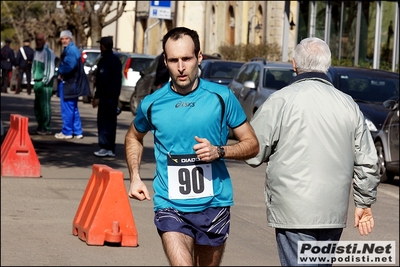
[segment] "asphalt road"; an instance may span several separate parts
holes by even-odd
[[[30,136],[41,165],[41,178],[1,177],[1,266],[8,266],[132,266],[168,266],[160,241],[153,223],[152,201],[141,202],[134,200],[129,200],[138,234],[138,247],[124,247],[108,244],[101,246],[90,246],[72,234],[73,220],[92,172],[92,164],[104,164],[124,173],[124,184],[128,189],[129,177],[124,156],[124,136],[134,116],[128,111],[123,111],[118,118],[116,158],[97,158],[92,153],[98,149],[97,143],[96,112],[89,104],[79,103],[84,133],[84,139],[58,140],[52,136],[41,136],[34,133],[36,126],[33,110],[34,93],[29,96],[24,92],[19,95],[10,94],[1,94],[1,117],[6,133],[9,128],[10,114],[18,114],[28,117]],[[273,229],[267,226],[264,198],[264,167],[252,168],[242,162],[228,160],[227,165],[232,176],[235,193],[235,204],[232,208],[231,231],[221,266],[280,266]],[[351,197],[347,226],[342,236],[342,240],[353,241],[396,241],[396,265],[399,265],[399,182],[398,177],[392,184],[380,184],[378,191],[378,201],[373,207],[376,225],[373,232],[366,237],[360,237],[356,229],[352,228],[354,205]],[[152,136],[150,132],[145,138],[145,148],[141,170],[141,174],[147,186],[151,189],[154,166]],[[53,133],[61,130],[61,118],[58,98],[54,96],[52,100],[53,114],[52,121]],[[374,265],[370,263],[364,265]]]

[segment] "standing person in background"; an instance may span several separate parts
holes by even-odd
[[[44,135],[52,135],[51,125],[50,127],[51,119],[51,99],[53,92],[53,85],[55,73],[55,56],[52,50],[45,44],[46,42],[45,35],[42,33],[38,33],[35,38],[36,48],[33,60],[32,72],[33,76],[35,97],[34,102],[34,112],[38,126],[37,130],[37,134]]]
[[[297,75],[290,85],[272,94],[259,108],[250,122],[257,136],[260,147],[258,155],[245,161],[254,168],[267,161],[265,188],[268,226],[275,228],[276,238],[280,260],[283,266],[298,266],[298,241],[321,241],[336,242],[340,239],[343,229],[346,225],[350,192],[351,188],[355,203],[354,224],[358,229],[360,235],[368,235],[374,226],[374,221],[371,206],[376,201],[377,187],[379,183],[379,170],[377,154],[371,135],[365,123],[364,117],[357,104],[349,95],[343,93],[335,88],[326,74],[331,64],[331,53],[328,45],[320,38],[305,38],[295,47],[292,63]]]
[[[93,108],[98,107],[97,116],[98,139],[100,150],[93,153],[95,156],[102,157],[108,156],[115,157],[116,127],[117,129],[117,113],[118,101],[121,89],[122,77],[122,65],[120,60],[113,52],[113,42],[112,37],[101,37],[100,43],[101,57],[97,65],[96,74],[96,89],[92,104]]]
[[[30,95],[32,87],[31,83],[32,75],[32,64],[34,56],[34,51],[30,46],[30,41],[31,40],[28,39],[24,40],[23,46],[18,50],[16,60],[16,65],[18,69],[18,81],[17,88],[15,94],[19,94],[21,91],[23,74],[25,73],[26,77],[27,87],[27,94]]]
[[[64,46],[60,59],[60,64],[58,70],[58,75],[59,82],[58,91],[59,91],[61,114],[63,123],[61,132],[54,135],[58,139],[71,139],[74,137],[78,139],[82,139],[83,135],[81,121],[78,106],[78,100],[79,96],[88,95],[90,94],[90,90],[87,78],[82,72],[84,73],[80,50],[76,47],[73,41],[73,37],[71,31],[65,30],[61,32],[60,37],[63,48]]]
[[[164,84],[168,82],[170,77],[169,74],[169,73],[164,61],[164,53],[161,53],[158,57],[158,62],[155,76],[154,85],[157,89],[161,88]]]
[[[11,70],[12,72],[13,65],[14,67],[16,63],[15,60],[15,52],[10,48],[11,40],[12,39],[7,39],[5,40],[5,44],[1,49],[1,65],[2,77],[1,92],[3,93],[7,93],[7,90],[9,82],[9,77]]]
[[[180,26],[169,31],[163,38],[164,63],[167,67],[172,80],[142,100],[138,108],[136,116],[126,135],[125,142],[126,159],[130,177],[129,197],[141,200],[150,200],[150,194],[139,173],[143,149],[143,138],[150,130],[154,136],[154,153],[156,161],[155,177],[153,182],[154,196],[154,221],[166,255],[171,266],[219,266],[223,256],[226,242],[230,231],[230,207],[234,204],[232,182],[225,163],[225,158],[241,160],[255,156],[258,151],[258,142],[242,108],[234,94],[226,87],[198,78],[198,69],[202,59],[199,37],[196,31]],[[238,141],[233,144],[227,145],[229,130],[231,127]]]

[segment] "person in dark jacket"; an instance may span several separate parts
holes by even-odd
[[[31,40],[28,39],[24,40],[23,47],[20,48],[17,54],[16,61],[16,65],[18,69],[18,83],[17,88],[15,94],[19,94],[21,91],[22,81],[23,75],[25,72],[27,84],[27,91],[28,95],[30,95],[32,90],[31,79],[32,64],[34,57],[34,51],[30,46],[30,41]]]
[[[118,101],[121,89],[122,77],[122,65],[118,57],[112,52],[113,44],[112,37],[102,37],[100,41],[101,57],[97,65],[96,76],[96,89],[92,104],[93,108],[98,107],[97,116],[98,139],[100,150],[93,153],[94,155],[100,157],[104,157],[108,156],[113,157],[115,156],[115,150]]]
[[[170,77],[169,74],[169,72],[164,62],[164,53],[161,53],[158,57],[158,63],[155,76],[154,85],[157,89],[161,88],[164,84],[168,82]]]
[[[5,40],[5,44],[1,49],[1,65],[2,77],[1,92],[3,93],[7,93],[7,89],[9,82],[9,77],[10,73],[12,70],[13,66],[15,66],[15,55],[14,51],[10,48],[11,40],[12,39],[7,39]]]
[[[70,139],[74,137],[81,140],[83,136],[80,114],[78,108],[78,100],[79,96],[90,95],[90,89],[87,77],[84,73],[83,64],[81,58],[81,51],[74,45],[72,34],[70,30],[63,30],[60,35],[61,42],[64,48],[60,58],[60,64],[58,70],[59,78],[58,94],[60,98],[60,104],[62,120],[63,124],[61,132],[54,135],[58,139]]]

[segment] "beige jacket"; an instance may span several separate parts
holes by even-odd
[[[377,153],[370,133],[364,121],[363,115],[351,97],[334,88],[326,75],[319,73],[299,74],[292,84],[272,94],[257,111],[251,122],[260,144],[260,152],[256,157],[246,161],[249,165],[256,167],[267,161],[265,191],[267,210],[268,225],[277,228],[307,229],[314,228],[342,228],[346,226],[350,190],[352,186],[356,207],[368,207],[376,201],[377,186],[379,182]]]

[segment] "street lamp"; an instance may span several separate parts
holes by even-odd
[[[293,20],[293,14],[290,10],[291,18],[291,20],[289,26],[290,24],[290,30],[293,30],[296,25]]]
[[[248,20],[248,28],[247,39],[247,43],[249,43],[249,38],[251,30],[251,24],[253,23],[251,23],[254,17],[256,18],[257,24],[254,28],[255,32],[258,34],[262,28],[262,24],[259,23],[259,20],[257,16],[255,15],[253,15],[250,20],[249,22]]]

